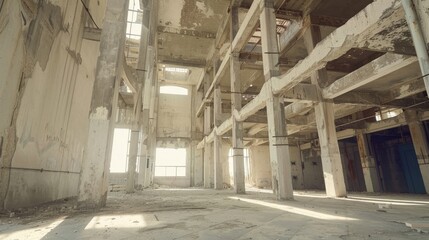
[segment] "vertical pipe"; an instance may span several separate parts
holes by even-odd
[[[405,12],[405,16],[410,30],[420,66],[426,90],[429,97],[429,76],[427,76],[429,73],[429,57],[425,41],[421,27],[419,23],[415,7],[412,0],[402,0],[402,4]]]

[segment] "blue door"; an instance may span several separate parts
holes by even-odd
[[[412,143],[408,143],[397,146],[400,154],[400,160],[404,175],[406,179],[407,185],[410,193],[424,194],[426,193],[424,184],[418,163],[414,148]]]

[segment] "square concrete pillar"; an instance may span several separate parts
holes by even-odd
[[[78,205],[83,208],[99,208],[105,205],[107,197],[107,180],[109,172],[110,160],[110,155],[109,142],[112,126],[111,120],[114,96],[115,92],[118,88],[118,81],[116,81],[119,74],[120,65],[122,63],[125,40],[126,21],[128,6],[128,0],[119,0],[115,1],[108,1],[107,4],[100,44],[100,55],[98,59],[96,74],[93,91],[89,119],[89,128],[87,144],[85,149],[79,185],[78,198]]]
[[[360,130],[356,130],[356,136],[361,163],[363,171],[364,179],[367,192],[381,192],[381,186],[377,170],[375,159],[371,154],[369,150],[369,144],[367,139],[367,135],[362,130],[358,129]]]

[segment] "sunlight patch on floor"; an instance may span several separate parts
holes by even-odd
[[[64,216],[49,222],[50,223],[44,224],[37,224],[37,225],[30,228],[25,229],[9,233],[0,233],[0,239],[9,240],[22,239],[37,240],[41,239],[49,233],[63,222],[66,218],[66,216]]]
[[[143,215],[139,214],[134,214],[130,215],[112,215],[96,216],[92,218],[85,228],[85,230],[92,229],[118,228],[142,228],[147,226],[147,224],[145,220]]]
[[[347,221],[358,220],[358,219],[340,216],[327,214],[309,210],[290,206],[286,205],[272,203],[258,200],[249,199],[238,197],[229,197],[230,199],[239,200],[245,202],[259,205],[276,209],[288,212],[295,214],[301,215],[318,219],[325,220],[343,220]]]

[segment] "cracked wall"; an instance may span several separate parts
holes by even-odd
[[[30,206],[45,202],[76,196],[84,147],[87,139],[88,115],[98,53],[98,43],[82,39],[85,16],[81,1],[60,1],[4,0],[0,15],[0,42],[5,43],[0,45],[0,72],[4,73],[0,78],[0,118],[1,150],[0,199],[1,207],[9,209]],[[93,12],[102,9],[92,8]]]

